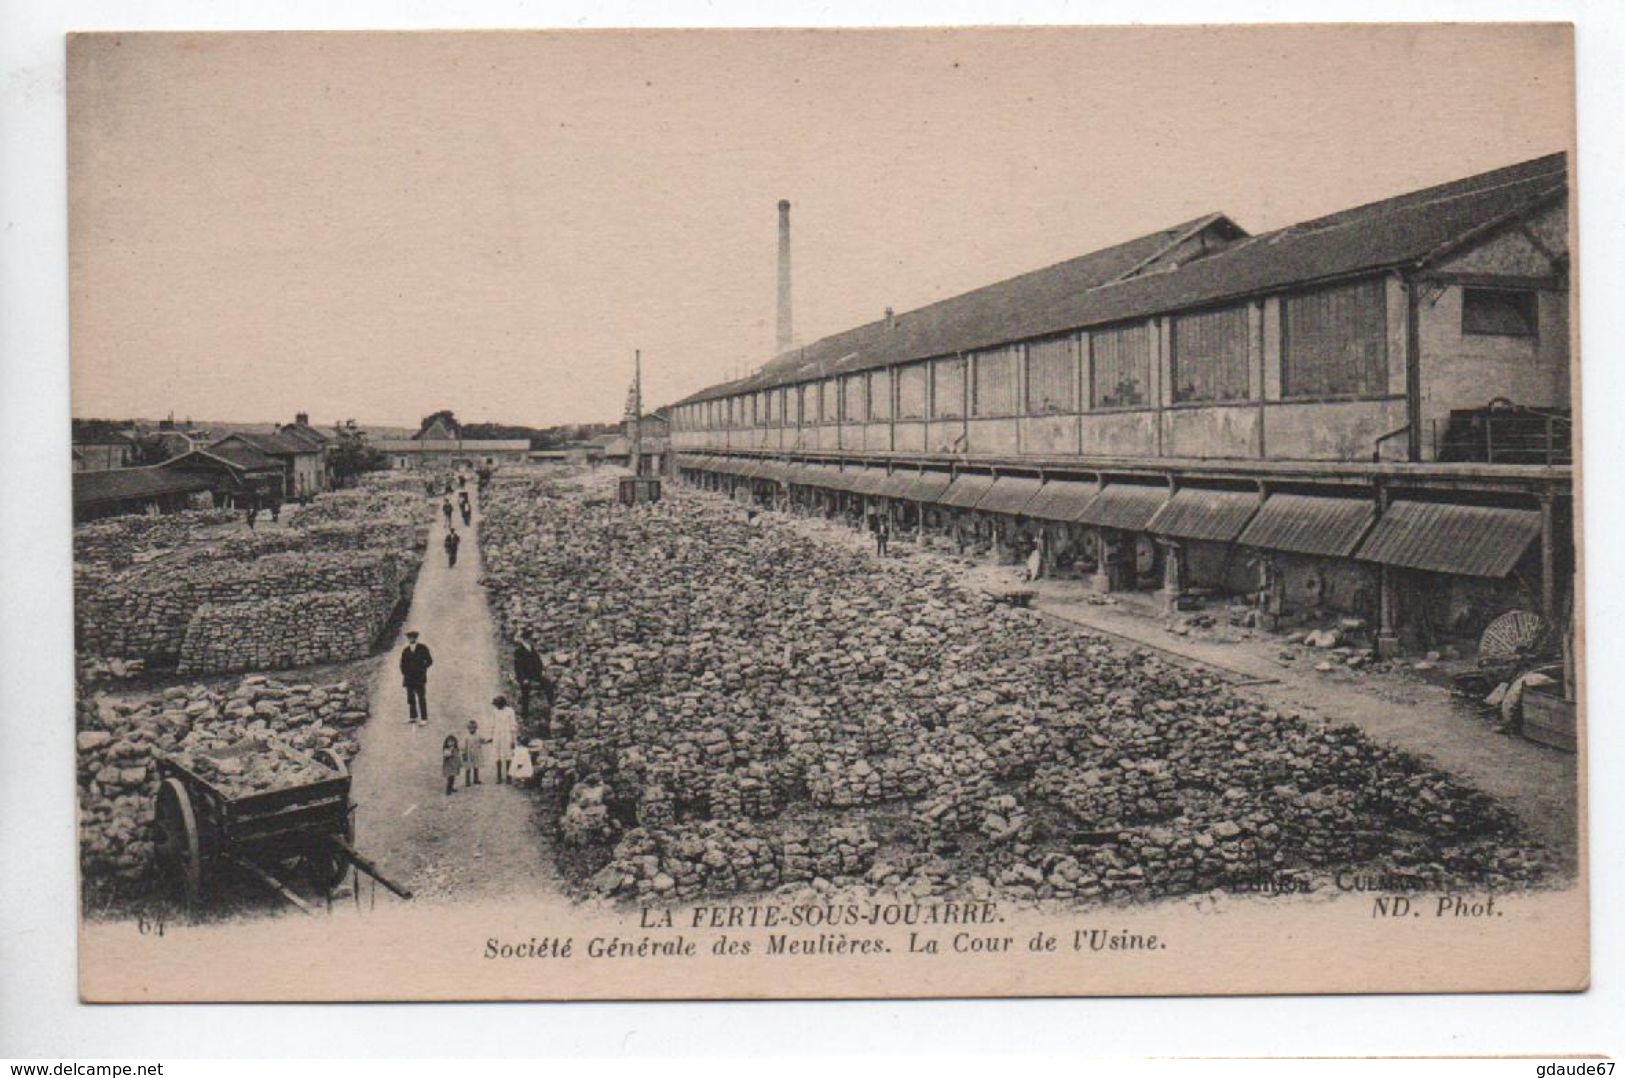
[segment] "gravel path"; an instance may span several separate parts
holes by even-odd
[[[494,628],[483,589],[478,584],[481,568],[477,539],[478,501],[472,528],[458,528],[463,537],[457,567],[448,569],[443,548],[444,524],[437,518],[402,635],[381,659],[371,692],[372,716],[361,732],[353,786],[357,809],[357,847],[391,876],[413,889],[418,900],[489,898],[558,888],[550,847],[533,819],[532,798],[518,787],[494,785],[494,770],[482,770],[483,784],[444,795],[439,748],[447,732],[464,730],[469,717],[487,718],[492,697],[500,688],[500,669]],[[410,726],[397,662],[406,629],[417,629],[434,656],[427,692],[431,717],[428,727]]]

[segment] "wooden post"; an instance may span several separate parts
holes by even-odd
[[[1397,656],[1400,650],[1396,627],[1396,613],[1397,597],[1395,575],[1397,570],[1383,563],[1379,568],[1379,621],[1376,648],[1378,657],[1385,659]],[[1378,484],[1375,489],[1377,505],[1377,517],[1379,521],[1389,504],[1389,494],[1386,488]]]
[[[1556,625],[1558,616],[1555,597],[1553,495],[1548,489],[1540,494],[1541,528],[1541,590],[1542,612],[1549,624]]]

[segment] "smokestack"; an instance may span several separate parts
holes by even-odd
[[[780,354],[787,352],[792,347],[791,264],[790,241],[790,201],[781,199],[778,204],[777,318],[776,352]]]

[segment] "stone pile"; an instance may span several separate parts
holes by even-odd
[[[748,820],[712,821],[685,826],[663,828],[641,827],[626,833],[615,846],[610,862],[592,877],[590,884],[595,892],[609,896],[685,899],[772,890],[785,885],[858,878],[871,870],[878,846],[862,823],[824,828],[789,827],[767,830]]]
[[[991,893],[1034,898],[1164,895],[1246,884],[1260,873],[1321,872],[1353,864],[1428,865],[1438,886],[1524,883],[1548,873],[1546,854],[1520,837],[1513,818],[1490,799],[1347,728],[1325,729],[1239,696],[1219,679],[965,590],[944,567],[920,558],[879,563],[854,550],[812,538],[794,522],[768,515],[748,524],[741,506],[682,490],[653,506],[619,507],[586,482],[512,476],[486,493],[481,539],[491,604],[506,635],[529,629],[558,688],[554,722],[575,735],[553,747],[544,788],[562,790],[591,772],[603,776],[607,816],[628,825],[595,889],[620,895],[722,893],[797,883],[764,860],[810,811],[834,827],[888,819],[886,878],[924,893]]]
[[[87,657],[172,667],[187,653],[187,672],[279,668],[303,653],[321,656],[316,661],[363,656],[395,611],[409,601],[411,584],[421,563],[432,518],[430,502],[420,495],[384,486],[320,495],[309,506],[294,510],[283,525],[258,529],[210,527],[234,520],[230,512],[183,513],[157,517],[129,517],[76,528],[75,605],[77,650]],[[230,643],[259,626],[276,624],[291,632],[290,616],[306,609],[350,619],[342,624],[308,623],[326,637],[300,645],[288,640],[261,640],[240,656],[225,655]],[[255,616],[234,634],[221,621],[226,607]],[[352,596],[315,602],[308,595],[351,593],[359,589],[374,593],[370,602]],[[207,625],[195,625],[205,607],[213,608]],[[251,608],[270,599],[281,603],[255,613]],[[254,656],[283,656],[268,666]]]
[[[353,522],[360,520],[380,522],[389,521],[410,525],[429,518],[426,499],[421,490],[414,492],[402,489],[366,487],[318,494],[309,504],[297,508],[289,517],[289,524],[299,527],[309,527],[320,524]]]
[[[115,567],[127,566],[140,559],[144,553],[169,549],[191,543],[199,531],[237,522],[238,514],[231,510],[194,510],[162,515],[128,515],[90,522],[75,527],[73,537],[75,561],[82,563],[100,563]]]
[[[245,602],[208,603],[199,608],[189,622],[181,648],[178,669],[181,674],[279,669],[362,658],[369,654],[394,610],[395,602],[372,589],[349,589],[300,593]]]
[[[338,773],[311,755],[295,750],[277,738],[265,736],[247,736],[221,749],[194,746],[175,753],[173,760],[232,799],[305,786],[336,777]]]
[[[273,554],[244,563],[206,551],[170,559],[112,580],[91,572],[78,581],[75,614],[78,651],[91,656],[135,657],[148,662],[173,663],[180,659],[199,613],[205,606],[252,605],[274,598],[329,591],[367,590],[374,595],[365,627],[374,638],[396,606],[405,600],[408,569],[394,552],[298,553]],[[244,666],[215,667],[200,665],[201,653],[195,652],[189,670],[250,669]]]
[[[111,884],[128,890],[150,879],[152,854],[149,830],[158,783],[153,754],[188,754],[219,752],[248,739],[277,741],[304,755],[326,748],[348,762],[356,753],[355,731],[368,717],[366,686],[345,680],[326,684],[289,684],[253,675],[231,687],[179,686],[136,698],[101,696],[87,684],[81,684],[77,709],[77,748],[81,862],[86,883]]]

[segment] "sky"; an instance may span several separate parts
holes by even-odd
[[[442,407],[468,420],[543,425],[618,419],[639,348],[647,407],[662,404],[765,363],[774,348],[777,200],[791,199],[795,330],[798,343],[1218,210],[1255,232],[1572,146],[1572,42],[1566,26],[1431,25],[1313,28],[78,35],[69,44],[70,317],[75,416],[187,416],[229,421],[344,420],[409,426]]]

